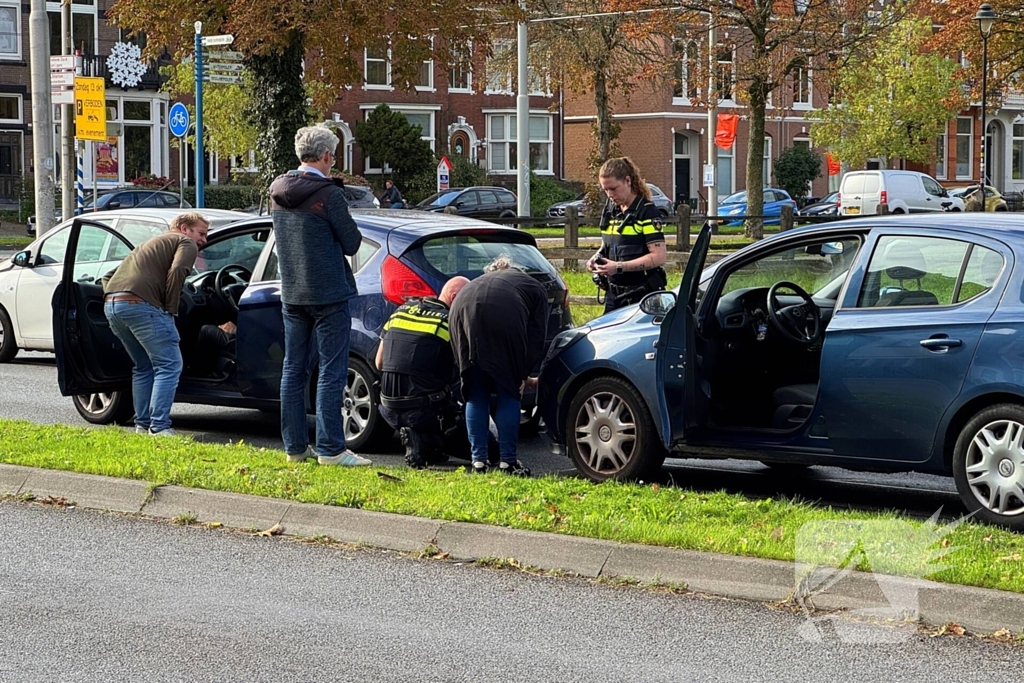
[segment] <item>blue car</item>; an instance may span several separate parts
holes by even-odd
[[[757,242],[703,269],[711,234],[706,226],[696,241],[678,292],[653,292],[638,305],[619,310],[555,337],[540,374],[539,406],[555,451],[567,452],[580,473],[593,480],[650,477],[668,456],[757,459],[773,467],[794,468],[819,465],[888,472],[913,471],[952,475],[964,506],[983,520],[1024,531],[1024,266],[1024,218],[1005,214],[981,214],[889,216],[797,229]]]
[[[791,206],[795,215],[797,211],[797,204],[784,189],[764,188],[763,193],[763,208],[764,224],[779,224],[783,206]],[[747,191],[742,191],[730,195],[720,202],[717,214],[719,218],[729,218],[727,225],[734,226],[742,225],[747,212]]]
[[[360,294],[349,302],[352,319],[348,381],[342,410],[349,448],[359,451],[374,447],[374,443],[393,434],[379,414],[373,360],[383,324],[398,305],[412,298],[436,295],[449,278],[459,274],[473,279],[493,258],[506,253],[549,291],[550,314],[548,329],[549,339],[571,325],[567,287],[528,233],[470,219],[428,213],[367,210],[352,212],[362,234],[362,246],[350,260]],[[278,264],[271,218],[262,216],[211,231],[208,243],[199,253],[193,274],[186,280],[177,321],[185,367],[175,398],[175,402],[274,410],[278,408],[284,344]],[[97,424],[124,423],[132,419],[131,360],[111,331],[103,314],[102,291],[98,284],[73,279],[75,259],[83,246],[110,235],[124,244],[123,255],[133,248],[124,236],[99,223],[75,219],[69,234],[62,281],[53,297],[55,348],[60,389],[86,421]],[[237,333],[233,349],[225,349],[215,360],[195,351],[202,326],[236,321]],[[314,410],[316,376],[310,379],[310,412]],[[533,396],[526,396],[523,404],[533,416]]]

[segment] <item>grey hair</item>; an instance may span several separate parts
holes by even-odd
[[[325,153],[329,152],[333,154],[339,144],[339,139],[333,131],[322,125],[299,128],[295,136],[295,152],[301,162],[319,161]]]
[[[522,270],[514,262],[510,255],[503,253],[496,258],[490,263],[483,268],[483,272],[487,273],[512,269]]]

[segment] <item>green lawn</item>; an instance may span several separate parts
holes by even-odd
[[[0,237],[0,248],[11,249],[21,249],[28,246],[32,242],[32,238],[27,237]]]
[[[314,503],[604,539],[791,561],[795,558],[797,537],[808,525],[839,524],[856,520],[873,521],[897,534],[908,528],[922,529],[919,521],[904,522],[895,513],[840,510],[800,500],[755,497],[653,484],[609,482],[597,485],[575,478],[547,477],[520,479],[502,475],[468,476],[461,471],[418,471],[391,467],[338,468],[286,463],[283,452],[239,444],[227,445],[205,444],[178,437],[155,439],[116,427],[96,428],[38,425],[21,421],[0,420],[0,462],[140,480],[156,485],[176,485]],[[941,546],[955,549],[943,562],[946,568],[930,578],[947,582],[1024,592],[1024,536],[967,521],[949,534]],[[871,570],[914,575],[916,558],[895,551],[905,538],[881,537]],[[837,548],[823,547],[821,560],[838,565]]]

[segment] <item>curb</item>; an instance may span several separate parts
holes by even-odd
[[[343,542],[408,553],[442,553],[455,560],[469,561],[484,558],[514,559],[522,565],[546,571],[565,572],[588,578],[630,579],[650,583],[684,585],[692,592],[760,602],[791,602],[796,590],[797,568],[793,563],[635,544],[432,519],[172,486],[153,486],[148,482],[0,464],[0,495],[63,499],[80,507],[169,519],[188,514],[199,523],[215,522],[241,529],[267,529],[280,523],[284,535],[302,537],[322,536]],[[954,622],[974,633],[991,633],[1006,629],[1016,634],[1024,631],[1024,595],[998,590],[942,584],[916,579],[885,577],[886,595],[880,590],[879,575],[854,572],[813,599],[816,609],[869,610],[888,607],[892,589],[916,593],[919,621],[934,626]]]

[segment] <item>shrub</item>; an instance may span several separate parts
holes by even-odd
[[[806,146],[799,145],[785,149],[774,164],[774,173],[778,187],[787,191],[794,200],[799,201],[806,195],[809,184],[816,178],[821,176],[821,157]]]
[[[489,184],[487,178],[486,172],[476,164],[472,162],[467,158],[453,154],[449,160],[452,164],[450,176],[450,187],[469,187]]]
[[[547,208],[554,203],[571,200],[577,196],[576,192],[562,185],[554,179],[537,175],[531,171],[530,176],[530,207],[532,216],[539,217],[546,215]]]
[[[228,184],[226,185],[209,185],[204,187],[204,201],[206,208],[234,210],[243,210],[259,203],[261,188],[255,185],[242,185]],[[196,189],[193,185],[183,189],[184,199],[195,206]]]

